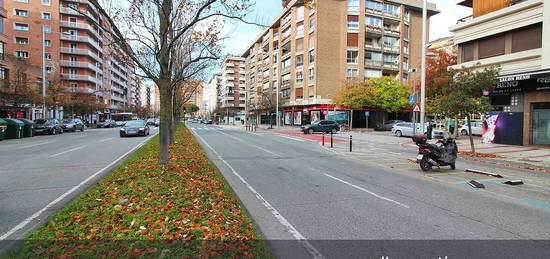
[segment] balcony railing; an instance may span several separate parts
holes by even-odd
[[[471,15],[464,17],[457,20],[457,24],[463,23],[473,19],[473,16]]]
[[[383,64],[383,68],[389,69],[398,70],[399,68],[398,64],[397,64],[394,62],[384,62]]]
[[[60,35],[61,40],[66,40],[73,41],[84,42],[89,44],[96,48],[96,49],[100,51],[102,50],[98,42],[97,42],[90,37],[85,36],[69,35],[61,34],[61,37]]]
[[[98,55],[91,51],[86,49],[72,48],[70,48],[62,47],[60,50],[61,53],[70,54],[82,55],[86,55],[91,57],[95,59],[96,61],[103,62],[103,58],[102,60]]]
[[[98,38],[101,39],[99,32],[94,29],[93,26],[90,25],[85,23],[81,23],[66,21],[60,21],[60,26],[65,27],[75,28],[87,30],[91,32]]]
[[[377,34],[381,34],[382,32],[382,28],[380,27],[374,26],[367,24],[365,27],[365,31],[368,32]]]
[[[382,65],[382,61],[380,60],[365,60],[365,65],[370,66],[376,66],[378,67]]]
[[[99,68],[93,64],[89,62],[81,62],[73,61],[61,60],[60,65],[66,67],[70,67],[87,68],[92,70],[96,72],[101,74],[103,72],[101,68]]]
[[[62,79],[68,80],[81,81],[86,81],[98,84],[99,85],[103,84],[101,80],[89,75],[68,74],[63,74],[61,75]]]

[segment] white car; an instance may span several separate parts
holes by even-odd
[[[482,135],[482,123],[480,122],[472,122],[472,135]],[[466,122],[460,129],[460,134],[464,136],[469,135],[468,126],[468,125]]]
[[[393,126],[390,132],[398,137],[405,136],[411,137],[414,136],[413,126],[413,122],[402,122]],[[422,135],[422,128],[420,123],[416,123],[416,134],[418,135]]]

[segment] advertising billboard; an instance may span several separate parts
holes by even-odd
[[[523,113],[513,112],[490,112],[485,115],[483,123],[482,136],[482,143],[520,145],[523,143]]]

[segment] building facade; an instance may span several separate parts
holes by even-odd
[[[123,55],[115,49],[107,33],[100,28],[110,29],[108,24],[95,7],[86,0],[35,0],[15,1],[5,1],[8,19],[6,26],[6,33],[9,43],[6,48],[6,52],[17,57],[27,59],[32,65],[43,66],[43,55],[48,81],[59,82],[76,94],[94,95],[105,109],[96,111],[100,117],[109,118],[109,114],[126,111],[129,107],[141,104],[139,89],[139,79],[132,74],[132,67],[125,60]]]
[[[349,80],[360,80],[385,76],[390,76],[404,83],[413,82],[408,69],[420,67],[422,19],[421,8],[422,0],[337,0],[317,1],[313,4],[305,4],[300,0],[283,1],[284,9],[262,33],[251,43],[242,56],[246,61],[246,89],[251,92],[250,102],[262,96],[279,96],[282,123],[286,125],[298,125],[307,124],[318,119],[324,119],[331,115],[349,120],[349,113],[344,114],[337,112],[332,100]],[[365,127],[366,117],[364,112],[356,112],[353,118],[354,127]],[[437,14],[436,6],[430,3],[428,12],[429,16]]]
[[[225,123],[234,123],[243,119],[246,101],[247,91],[246,93],[245,64],[245,58],[237,56],[233,56],[229,55],[223,60],[221,76],[221,86],[218,92],[220,101],[220,107],[224,112],[221,116]]]
[[[206,113],[211,115],[212,117],[217,116],[214,114],[218,106],[221,101],[218,93],[221,88],[221,84],[222,80],[221,81],[222,73],[214,73],[209,80],[205,85],[203,89],[203,108],[206,112]]]
[[[464,0],[457,4],[472,8],[472,16],[459,20],[457,25],[451,27],[450,31],[454,32],[454,41],[458,46],[458,65],[452,68],[471,67],[481,68],[496,65],[500,66],[500,76],[495,88],[490,94],[491,103],[497,112],[490,115],[495,119],[489,122],[495,125],[494,137],[498,143],[498,135],[506,135],[501,141],[511,141],[515,144],[532,145],[550,145],[550,51],[550,0],[518,0],[514,1],[502,0]],[[513,132],[515,134],[503,134]]]

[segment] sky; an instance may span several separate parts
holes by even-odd
[[[465,17],[471,14],[471,9],[457,6],[455,0],[428,0],[436,4],[441,13],[431,17],[430,24],[430,40],[433,40],[451,35],[447,28],[454,25],[458,19]],[[247,47],[258,35],[262,31],[261,27],[254,25],[247,25],[240,23],[228,24],[223,33],[227,39],[225,42],[225,50],[227,54],[240,55]],[[282,11],[281,0],[256,0],[256,4],[247,17],[247,20],[256,22],[262,24],[268,24]]]

